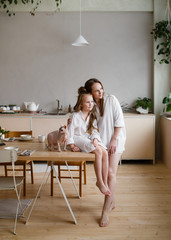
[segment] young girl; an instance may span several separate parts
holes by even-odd
[[[95,153],[95,160],[94,167],[97,180],[96,184],[102,193],[106,195],[110,195],[109,187],[107,183],[108,175],[108,154],[104,145],[101,141],[99,132],[98,132],[96,120],[93,111],[94,105],[94,101],[91,93],[87,93],[85,88],[82,87],[78,89],[78,97],[77,102],[74,108],[75,112],[72,117],[71,123],[68,125],[69,136],[67,140],[67,145],[69,145],[72,151],[77,152],[77,151],[90,152]]]

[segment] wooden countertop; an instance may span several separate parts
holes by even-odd
[[[37,118],[65,118],[67,119],[71,114],[72,113],[68,113],[65,115],[46,115],[43,113],[34,113],[36,114],[28,113],[17,113],[13,114],[0,114],[0,117],[7,117],[14,118],[18,117]],[[134,112],[126,112],[128,113],[123,113],[125,118],[130,117],[153,117],[156,115],[149,113],[151,114],[141,114]]]

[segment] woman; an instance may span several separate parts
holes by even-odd
[[[95,108],[95,112],[97,120],[97,123],[101,138],[102,142],[104,143],[108,150],[109,158],[109,163],[108,184],[111,195],[105,197],[100,224],[101,227],[106,227],[109,223],[109,214],[111,210],[115,208],[115,198],[116,176],[117,171],[119,160],[120,162],[121,155],[124,150],[124,148],[126,137],[125,127],[123,113],[119,103],[116,97],[112,95],[104,94],[104,89],[102,83],[98,79],[92,78],[87,81],[84,86],[88,92],[92,93],[95,103],[96,103]]]

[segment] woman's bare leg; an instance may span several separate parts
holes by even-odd
[[[100,222],[100,226],[102,227],[106,227],[109,223],[109,216],[108,216],[110,211],[114,208],[115,208],[115,197],[116,181],[116,177],[118,166],[119,160],[120,162],[121,154],[118,154],[116,153],[109,156],[109,169],[108,180],[108,184],[111,194],[110,196],[105,196],[104,205],[103,204],[102,214]]]
[[[95,150],[93,151],[95,154],[95,158],[94,167],[97,180],[96,184],[99,189],[102,193],[106,195],[110,195],[110,191],[109,190],[104,183],[102,176],[102,149],[100,146],[97,146]]]

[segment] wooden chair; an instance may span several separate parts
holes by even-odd
[[[24,162],[20,161],[17,161],[15,164],[15,166],[22,166],[22,168],[18,168],[18,167],[14,170],[17,171],[22,171],[23,173],[24,180],[23,185],[24,183],[23,190],[23,196],[26,196],[26,171],[30,171],[31,175],[31,183],[34,184],[33,166],[33,161]],[[20,137],[20,135],[25,134],[32,135],[32,131],[12,131],[8,132],[5,136],[6,138],[13,137]],[[11,169],[13,168],[9,167],[10,165],[11,164],[6,164],[4,165],[5,171],[5,176],[8,176],[8,172],[13,170]],[[28,167],[29,165],[29,169]]]
[[[67,161],[69,167],[72,166],[77,166],[77,169],[72,169],[71,167],[70,171],[76,171],[78,172],[78,176],[73,176],[74,179],[79,179],[79,194],[81,198],[82,196],[82,179],[83,177],[82,172],[84,175],[84,184],[86,184],[86,161],[71,161],[73,162]],[[61,179],[71,178],[69,177],[71,176],[62,175],[62,171],[63,172],[69,171],[68,170],[61,167],[67,166],[65,164],[65,162],[57,161],[53,164],[57,166],[58,166],[58,177],[61,183]],[[55,177],[53,173],[53,169],[51,167],[51,196],[53,196],[54,190],[54,179]]]

